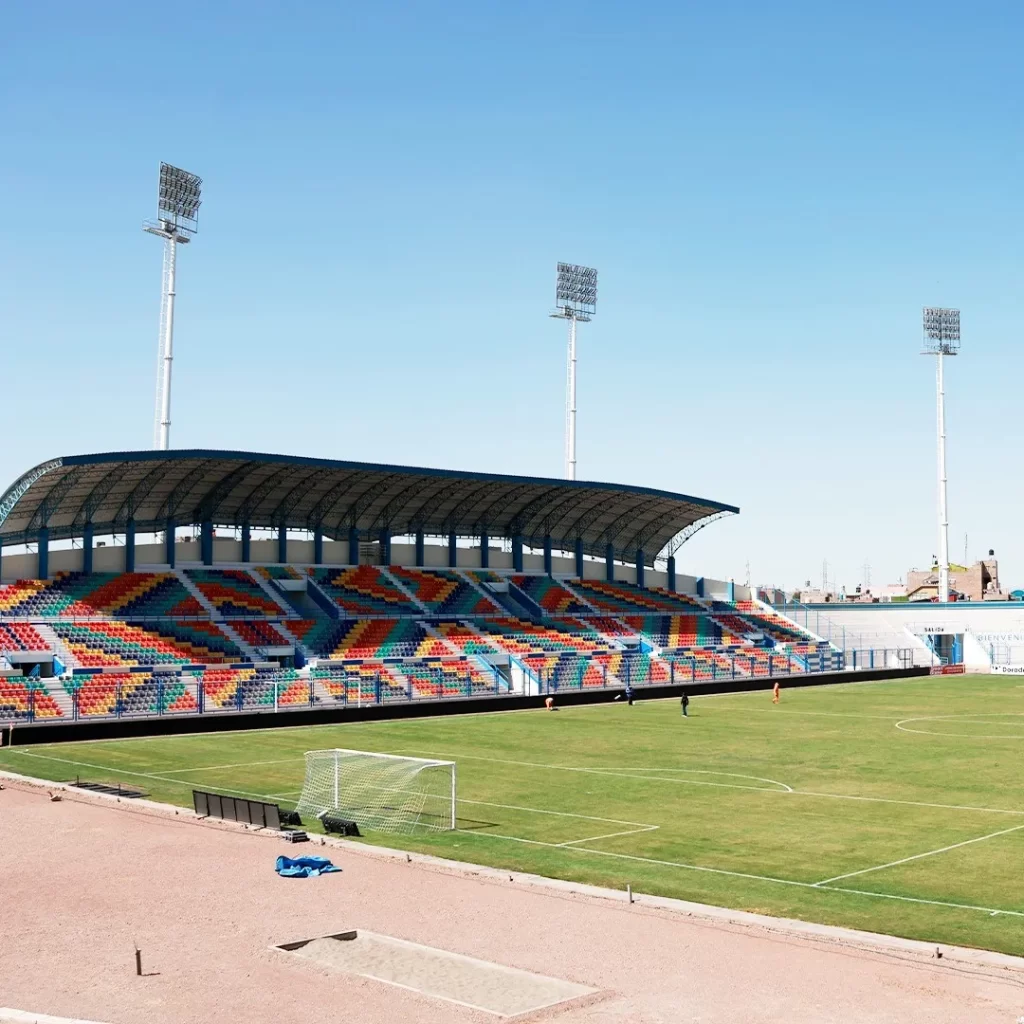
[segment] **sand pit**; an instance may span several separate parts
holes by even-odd
[[[494,1014],[295,957],[272,948],[298,938],[364,930],[600,991],[599,995],[534,1011],[523,1019],[554,1024],[776,1024],[1013,1024],[1024,1011],[1024,968],[1013,959],[949,955],[936,961],[922,945],[893,941],[888,949],[855,938],[845,941],[694,916],[654,906],[531,883],[528,878],[406,859],[390,858],[350,843],[322,849],[344,872],[300,881],[275,875],[274,858],[294,851],[276,836],[243,831],[240,825],[197,824],[187,812],[155,812],[136,801],[113,804],[109,798],[69,792],[55,804],[42,791],[5,780],[0,796],[0,897],[5,919],[0,951],[0,1004],[52,1015],[118,1024],[404,1024],[487,1024]],[[143,950],[144,976],[135,977],[134,942]]]
[[[535,1012],[571,1000],[594,994],[595,990],[589,987],[370,932],[363,930],[278,946],[280,950],[329,968],[391,984],[429,996],[500,1016],[512,1016]]]

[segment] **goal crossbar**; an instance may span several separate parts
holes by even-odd
[[[456,829],[456,764],[451,761],[386,754],[341,748],[306,751],[304,785],[297,806],[300,813],[320,818],[326,815],[341,816],[354,820],[362,828],[396,834]]]

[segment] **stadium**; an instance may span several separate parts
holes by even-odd
[[[188,815],[263,836],[311,837],[349,871],[384,872],[368,885],[407,887],[409,879],[391,879],[397,850],[417,858],[435,886],[465,862],[474,877],[541,892],[559,878],[595,908],[626,892],[625,909],[714,916],[716,906],[792,918],[844,927],[856,946],[879,932],[908,937],[901,954],[923,961],[941,943],[948,961],[978,962],[998,989],[1005,964],[968,951],[975,946],[1012,954],[1024,950],[1024,908],[1014,896],[1022,813],[1000,797],[1013,767],[990,758],[991,744],[1015,744],[1020,736],[1020,687],[939,656],[936,625],[960,641],[943,649],[985,657],[971,630],[1017,614],[1012,604],[849,607],[822,611],[726,581],[678,573],[675,554],[693,533],[741,510],[731,504],[643,487],[221,451],[155,450],[55,458],[26,471],[2,496],[0,604],[0,760],[13,804],[7,828],[36,827],[44,792],[84,816],[62,833],[75,845],[82,828],[114,837],[117,855],[146,856],[149,824]],[[487,973],[458,981],[477,994],[461,1002],[499,1014],[588,1012],[613,980],[573,963],[538,973],[536,959],[499,955],[473,931],[454,943],[462,953],[531,972],[525,1003]],[[424,994],[426,1017],[435,998],[453,1000],[451,981],[420,983],[424,964],[398,966],[391,946],[361,948],[352,966],[337,950],[336,929],[302,901],[287,910],[270,946],[308,939],[315,964],[404,984]],[[195,870],[213,844],[243,873],[255,867],[244,837],[196,832],[175,855]],[[392,906],[359,917],[370,943],[388,943],[408,911]],[[150,922],[142,933],[183,971],[193,961],[172,928]],[[393,996],[377,992],[357,1015],[396,1012]],[[931,782],[938,756],[957,766],[938,792]],[[503,906],[500,914],[546,915],[545,909]],[[427,959],[452,944],[422,942]],[[751,927],[796,927],[753,916]],[[693,699],[688,720],[678,713],[682,693]],[[877,624],[856,633],[857,614]],[[68,997],[53,1008],[81,1011]],[[778,685],[781,705],[764,699]]]
[[[143,227],[163,248],[153,448],[139,448],[136,396],[152,389],[135,364],[137,284],[103,204],[121,187],[108,152],[60,180],[77,207],[58,232],[14,205],[8,216],[46,299],[35,304],[17,266],[4,267],[23,318],[5,355],[4,474],[0,489],[0,1024],[435,1024],[608,1024],[1024,1021],[1024,811],[1019,778],[1024,719],[1024,591],[1000,585],[994,502],[983,507],[988,557],[958,566],[949,555],[944,365],[960,351],[960,309],[923,306],[923,352],[936,372],[937,524],[914,501],[935,479],[931,436],[901,435],[900,413],[921,419],[890,350],[872,364],[871,319],[932,283],[931,251],[918,278],[899,278],[891,226],[857,258],[897,286],[864,291],[814,276],[832,249],[854,252],[864,209],[803,239],[795,229],[829,207],[813,190],[879,178],[856,167],[856,125],[831,96],[822,123],[843,125],[831,174],[793,144],[774,107],[757,114],[772,136],[731,152],[762,83],[741,80],[750,56],[733,62],[719,141],[692,126],[692,151],[644,152],[679,111],[658,105],[615,17],[607,59],[641,88],[607,153],[559,111],[556,134],[576,147],[587,172],[563,176],[546,213],[518,209],[536,136],[505,145],[487,174],[475,162],[502,104],[457,69],[464,52],[485,53],[452,17],[442,33],[389,12],[374,34],[389,50],[350,52],[363,35],[354,12],[321,34],[280,19],[263,39],[256,9],[217,28],[258,63],[233,65],[189,30],[203,93],[177,74],[173,116],[197,133],[232,94],[231,120],[201,150],[222,190],[218,238],[244,239],[183,276],[184,387],[175,392],[187,443],[173,448],[171,399],[179,261],[192,261],[204,180],[174,164],[159,164],[156,218]],[[583,376],[587,459],[577,474],[577,332],[597,316],[597,269],[557,262],[552,317],[567,331],[564,438],[546,417],[553,391],[520,322],[481,341],[481,324],[502,320],[509,267],[571,243],[612,262],[620,314],[600,385]],[[757,586],[749,557],[804,576],[816,542],[917,545],[938,525],[936,555],[881,592],[835,588]],[[141,54],[151,75],[153,33],[168,44],[190,14],[124,44],[130,24],[44,29],[106,72]],[[58,330],[48,318],[55,285],[80,273],[99,297]],[[636,51],[670,81],[678,61],[667,9]],[[817,342],[833,329],[879,391],[841,409],[854,373]],[[787,260],[799,281],[799,326],[769,289]],[[731,538],[709,557],[703,543],[755,518],[765,525],[748,553]],[[515,92],[536,86],[529,39],[513,52]],[[737,34],[734,14],[686,58],[695,65]],[[318,66],[356,69],[349,92],[303,76]],[[984,469],[979,445],[971,485],[954,475],[956,493],[1007,486]],[[725,206],[679,200],[679,166]],[[998,407],[999,381],[988,379],[970,414],[980,423]],[[431,184],[428,142],[449,128],[440,180]],[[345,110],[350,122],[302,118],[315,99]],[[560,25],[551,38],[598,46],[579,25]],[[674,171],[660,205],[644,207],[663,166]],[[757,207],[743,208],[751,166],[763,176]],[[786,139],[786,173],[772,172],[774,135]],[[463,94],[448,122],[437,82]],[[121,117],[88,144],[130,136]],[[894,475],[879,471],[879,445],[896,452]],[[850,290],[834,324],[814,317]],[[69,115],[62,152],[83,140]],[[64,275],[59,237],[79,256]],[[564,443],[563,477],[544,458]],[[399,103],[379,68],[409,88]],[[253,149],[233,143],[252,120]],[[669,251],[692,232],[694,255]],[[360,103],[376,134],[359,136]]]

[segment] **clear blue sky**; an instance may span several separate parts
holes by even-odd
[[[137,3],[8,3],[0,14],[0,485],[51,455],[150,446],[160,270],[159,244],[139,228],[154,213],[157,161],[170,160],[205,177],[200,235],[180,261],[172,445],[225,447],[555,476],[562,472],[565,325],[548,319],[557,259],[593,264],[600,270],[599,316],[580,333],[579,464],[581,477],[664,487],[741,505],[743,515],[702,532],[680,554],[680,570],[727,577],[788,585],[819,579],[827,557],[840,584],[855,585],[867,558],[875,583],[892,580],[936,551],[933,366],[919,355],[922,304],[961,306],[965,349],[948,371],[952,554],[996,548],[1007,582],[1024,585],[1020,394],[1022,117],[1024,11],[1018,2],[891,2],[547,3]]]

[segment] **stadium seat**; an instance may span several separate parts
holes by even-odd
[[[27,617],[53,618],[58,617],[68,618],[98,616],[115,616],[119,618],[158,617],[209,617],[206,611],[173,573],[95,573],[63,572],[48,581],[26,580],[0,588],[0,612]]]
[[[578,593],[599,611],[617,613],[653,612],[684,613],[703,610],[703,606],[695,599],[659,588],[641,588],[629,583],[574,579],[568,582],[567,586]]]
[[[419,609],[378,567],[365,565],[344,569],[311,568],[307,571],[318,587],[350,616],[395,615],[415,615],[420,613]]]
[[[431,612],[446,615],[486,615],[501,614],[502,610],[497,604],[477,590],[473,585],[455,571],[447,570],[427,570],[392,567],[388,571],[396,578]]]
[[[186,569],[185,574],[224,618],[280,617],[283,610],[276,602],[272,600],[247,572],[237,569],[213,570],[209,569]]]
[[[141,625],[108,620],[94,621],[70,622],[54,621],[52,629],[83,667],[124,666],[168,664],[213,663],[240,661],[242,657],[241,649],[212,622],[181,622],[166,620]]]
[[[550,576],[544,575],[514,575],[509,578],[509,582],[521,590],[547,613],[551,615],[560,615],[593,614],[592,608]]]

